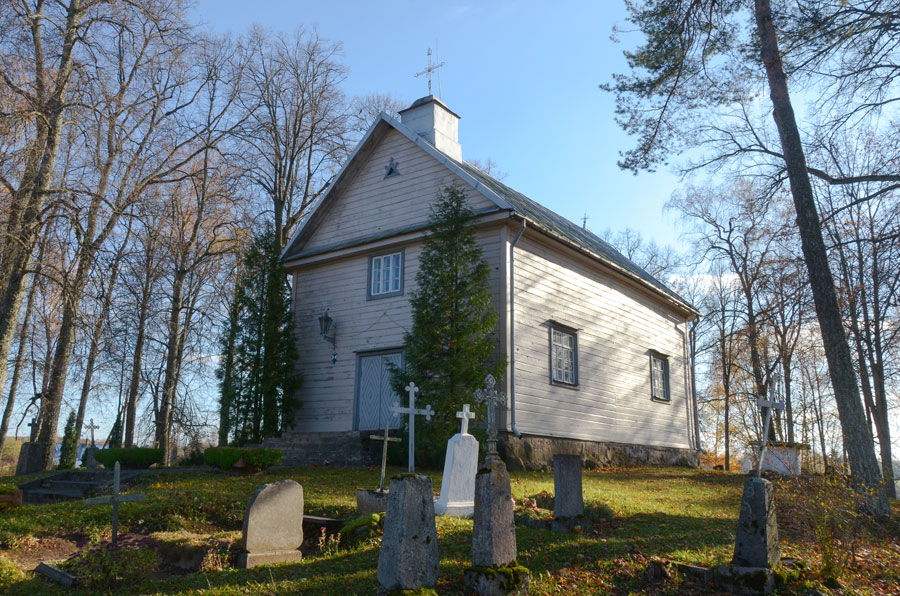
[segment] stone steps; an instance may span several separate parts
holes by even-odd
[[[262,447],[280,449],[284,455],[281,465],[290,466],[321,465],[355,466],[364,465],[380,465],[381,457],[381,443],[368,439],[369,431],[303,433],[287,431],[281,437],[265,439]]]
[[[22,484],[19,488],[23,491],[23,504],[39,504],[78,500],[97,495],[112,494],[113,476],[112,471],[86,471],[70,470]],[[123,488],[128,486],[136,481],[139,475],[139,471],[123,471],[120,477],[120,483]]]

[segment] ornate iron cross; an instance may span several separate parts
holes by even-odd
[[[496,405],[506,405],[506,393],[495,390],[496,381],[493,376],[489,374],[485,379],[485,388],[475,391],[474,396],[475,400],[479,403],[483,403],[487,405],[487,418],[488,434],[486,459],[498,459],[499,457],[497,450],[497,436]]]
[[[90,430],[91,434],[91,446],[95,446],[94,431],[100,428],[99,426],[95,424],[91,417],[89,424],[84,426],[85,430]]]
[[[409,473],[414,473],[414,452],[415,430],[415,415],[424,415],[429,422],[435,413],[429,404],[423,409],[416,409],[414,406],[415,396],[419,389],[412,381],[405,388],[409,396],[409,406],[405,408],[394,406],[391,411],[396,414],[409,414],[409,465],[408,469]]]
[[[774,382],[769,389],[769,399],[765,399],[760,396],[757,400],[757,406],[765,411],[765,415],[760,453],[756,473],[757,477],[761,476],[762,467],[765,454],[769,439],[769,432],[771,424],[773,410],[781,411],[785,408],[785,403],[776,399]]]
[[[424,71],[415,74],[416,79],[417,77],[425,75],[428,83],[428,94],[432,96],[432,75],[441,67],[445,65],[445,63],[441,62],[437,64],[432,64],[432,51],[430,47],[427,51],[427,65]]]

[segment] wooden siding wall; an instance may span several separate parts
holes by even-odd
[[[455,181],[468,190],[469,205],[475,211],[493,206],[486,198],[461,181],[441,164],[400,133],[391,129],[374,149],[346,189],[328,209],[327,217],[304,246],[303,250],[323,247],[426,221],[430,214],[430,206],[433,199],[442,188]],[[393,157],[401,175],[384,178],[389,160]]]
[[[299,347],[298,370],[305,376],[299,395],[303,403],[296,415],[294,430],[307,432],[355,430],[357,353],[400,347],[404,333],[411,325],[409,294],[416,287],[415,278],[421,253],[421,241],[404,245],[405,255],[404,273],[405,284],[403,295],[372,300],[366,298],[367,272],[369,255],[388,251],[363,252],[352,257],[295,270],[293,274],[293,290],[295,333]],[[498,310],[504,277],[501,270],[501,227],[494,226],[477,231],[479,244],[491,269],[490,288]],[[318,319],[327,307],[336,324],[337,364],[331,364],[331,344],[320,336]],[[504,333],[498,323],[498,335]]]
[[[591,440],[686,448],[693,447],[688,358],[688,323],[637,289],[600,272],[586,259],[532,232],[527,232],[515,246],[516,423],[521,433]],[[549,320],[577,329],[578,388],[550,385]],[[667,403],[651,402],[649,353],[651,349],[669,355],[671,401]]]

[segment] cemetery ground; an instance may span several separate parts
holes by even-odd
[[[110,539],[110,507],[71,502],[10,508],[0,513],[0,593],[13,595],[142,594],[189,595],[375,594],[379,539],[377,534],[351,546],[341,545],[337,537],[306,535],[302,561],[244,570],[233,568],[244,510],[251,495],[262,484],[290,478],[304,486],[306,514],[344,519],[355,516],[355,489],[377,486],[378,468],[284,468],[252,476],[193,472],[147,475],[129,491],[147,494],[145,501],[124,503],[120,511],[120,548],[133,554],[119,571],[119,582],[74,589],[54,585],[30,572],[41,560],[66,560],[81,551],[96,576],[111,556],[103,544]],[[671,562],[708,566],[730,561],[744,475],[683,468],[624,468],[583,471],[586,515],[593,523],[586,533],[560,533],[524,525],[525,518],[539,519],[552,513],[553,472],[512,472],[512,490],[516,502],[519,562],[532,570],[532,594],[680,594],[711,593]],[[896,594],[900,583],[900,534],[897,529],[898,503],[894,502],[894,520],[878,525],[854,515],[841,496],[847,493],[840,483],[822,490],[823,478],[798,480],[774,479],[783,555],[801,560],[778,594],[807,594],[814,587],[824,594]],[[442,568],[436,589],[439,594],[464,594],[462,575],[470,560],[472,520],[440,516],[436,519]],[[200,572],[186,572],[170,565],[173,550],[191,547],[206,549]],[[23,481],[23,477],[2,477],[0,491]],[[442,473],[428,472],[437,493]]]

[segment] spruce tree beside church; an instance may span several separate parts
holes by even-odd
[[[436,413],[430,422],[421,417],[416,420],[416,463],[438,468],[443,462],[447,441],[459,429],[455,414],[465,402],[475,407],[473,392],[483,386],[486,375],[502,376],[506,366],[506,357],[496,358],[497,337],[493,335],[498,318],[488,287],[489,267],[483,259],[473,225],[474,214],[468,206],[465,192],[459,186],[451,185],[440,192],[432,208],[430,233],[424,242],[416,277],[417,287],[410,295],[413,328],[404,335],[404,352],[405,370],[392,370],[392,388],[401,398],[402,405],[407,406],[408,395],[404,388],[411,380],[420,388],[416,403],[418,408],[430,404]]]

